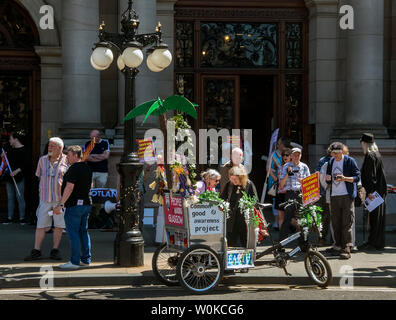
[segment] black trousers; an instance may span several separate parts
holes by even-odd
[[[227,242],[229,247],[236,247],[240,246],[245,247],[247,246],[247,228],[245,220],[243,215],[239,213],[237,213],[235,217],[235,222],[234,220],[232,231],[227,233]]]
[[[285,208],[285,214],[284,221],[281,227],[280,232],[280,237],[279,235],[280,241],[281,241],[287,238],[290,232],[291,223],[292,217],[293,219],[296,215],[296,206],[292,205]],[[286,201],[290,200],[291,199],[297,199],[300,193],[299,191],[286,191],[285,200]]]
[[[330,204],[326,203],[326,196],[321,196],[320,200],[316,203],[323,209],[322,216],[322,233],[321,231],[322,237],[320,238],[326,241],[328,233],[329,233],[330,225],[330,212],[329,205]]]
[[[377,249],[383,249],[385,246],[385,239],[386,211],[385,202],[371,212],[369,214],[369,222],[370,228],[368,240],[368,243],[373,246]],[[383,195],[380,196],[384,197]]]

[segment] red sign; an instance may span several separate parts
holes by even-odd
[[[314,203],[320,199],[319,177],[319,172],[315,172],[317,173],[311,175],[307,177],[302,180],[302,185],[303,205],[304,207],[313,203]]]
[[[170,226],[180,227],[184,227],[184,221],[182,201],[183,201],[181,195],[172,195],[172,197],[169,193],[165,193],[164,198],[165,221],[166,224]]]

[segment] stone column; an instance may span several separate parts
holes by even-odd
[[[58,135],[58,129],[59,125],[62,121],[62,52],[60,47],[36,46],[35,49],[36,53],[40,56],[41,60],[41,141],[40,150],[44,150],[44,147],[48,140],[48,137]]]
[[[316,136],[316,145],[309,145],[309,156],[311,164],[316,164],[318,159],[323,156],[329,143],[330,136],[334,126],[337,121],[336,117],[337,103],[337,39],[338,17],[338,0],[306,0],[306,5],[309,10],[309,122],[315,124]]]
[[[62,132],[64,137],[69,138],[88,140],[89,135],[89,131],[94,128],[101,128],[100,121],[100,74],[90,65],[90,58],[94,43],[98,42],[99,12],[99,5],[98,0],[62,0],[62,44],[63,66],[63,125]]]
[[[388,138],[387,130],[383,124],[384,93],[383,91],[384,71],[384,0],[349,0],[344,2],[354,8],[354,30],[347,30],[346,72],[345,103],[345,109],[344,126],[335,130],[335,135],[344,138],[360,138],[362,131],[369,131],[375,134],[376,138]]]

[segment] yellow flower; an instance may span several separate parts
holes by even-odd
[[[153,190],[154,190],[156,186],[156,181],[155,181],[153,182],[149,185],[149,188]]]

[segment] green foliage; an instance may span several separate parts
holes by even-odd
[[[256,196],[250,197],[250,196],[245,193],[247,192],[242,191],[242,196],[238,204],[241,211],[244,215],[245,217],[245,221],[249,221],[249,222],[254,224],[255,227],[259,227],[260,219],[254,215],[254,208],[257,202],[258,202],[258,198]]]
[[[320,207],[315,205],[310,205],[304,208],[301,208],[299,214],[300,218],[299,221],[302,228],[306,227],[311,230],[315,230],[317,226],[319,232],[321,232],[322,228],[322,217],[321,213],[324,210]]]

